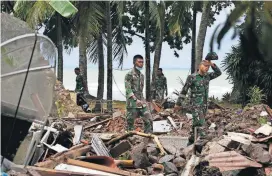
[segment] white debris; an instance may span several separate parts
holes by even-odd
[[[260,116],[265,117],[263,116],[268,116],[268,113],[266,111],[262,111],[260,114]]]
[[[268,136],[272,133],[272,127],[270,125],[266,124],[264,125],[259,128],[253,133],[258,134],[260,133],[265,135]]]
[[[167,120],[163,120],[159,121],[153,121],[153,132],[158,132],[158,133],[162,132],[160,133],[165,132],[170,132],[172,128],[171,129],[171,124],[168,123]]]
[[[192,114],[186,113],[186,115],[188,119],[189,120],[193,118]]]
[[[216,126],[216,124],[214,123],[212,123],[209,128],[210,129],[214,129]]]

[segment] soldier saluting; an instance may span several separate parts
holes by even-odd
[[[143,67],[143,57],[140,55],[135,55],[133,58],[133,62],[134,66],[131,71],[128,72],[125,77],[126,100],[127,116],[127,130],[129,131],[134,130],[134,123],[135,119],[139,116],[141,116],[144,122],[144,132],[147,133],[151,133],[152,131],[152,117],[148,109],[147,108],[143,95],[144,80],[144,76],[141,72],[141,71]]]
[[[208,53],[208,54],[205,59],[199,64],[199,68],[197,72],[188,76],[185,84],[179,96],[175,106],[175,111],[179,110],[183,105],[184,107],[184,101],[189,88],[190,90],[191,88],[191,94],[190,98],[191,108],[193,118],[192,133],[191,137],[189,139],[189,143],[193,143],[194,141],[194,128],[197,127],[202,127],[205,122],[205,118],[204,120],[207,110],[207,102],[208,98],[209,84],[210,80],[214,79],[221,75],[221,71],[220,70],[215,64],[210,61],[212,60],[216,60],[218,57],[216,53],[212,52],[213,53]],[[210,73],[208,73],[210,66],[211,66],[214,72]],[[204,132],[200,130],[200,136],[202,137],[204,136]]]

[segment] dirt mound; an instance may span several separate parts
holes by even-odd
[[[54,100],[54,104],[52,109],[51,116],[56,117],[63,117],[67,116],[71,111],[74,115],[75,114],[79,112],[82,112],[82,110],[80,106],[77,106],[77,105],[71,98],[69,90],[66,90],[63,85],[60,81],[57,81],[54,88],[55,94]]]

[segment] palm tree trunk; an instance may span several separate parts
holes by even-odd
[[[86,41],[83,33],[81,29],[79,32],[79,66],[81,73],[83,77],[83,80],[88,86],[87,81],[87,65],[86,48]]]
[[[101,33],[98,38],[98,59],[99,57],[98,64],[98,71],[99,69],[98,76],[98,85],[97,96],[97,100],[101,100],[103,99],[104,89],[104,59],[103,46],[103,42],[102,33]],[[100,111],[101,109],[101,105],[100,103],[96,103],[95,110]]]
[[[196,59],[195,55],[196,43],[196,19],[197,13],[195,5],[198,2],[194,2],[193,9],[193,19],[192,34],[192,43],[191,58],[191,73],[193,74],[195,71],[195,65]]]
[[[107,28],[107,101],[108,99],[107,107],[108,111],[112,111],[112,76],[112,31],[111,16],[111,12],[110,1],[107,1],[106,4],[106,10]]]
[[[63,83],[63,53],[62,36],[62,30],[61,19],[61,15],[58,13],[56,13],[57,19],[57,40],[58,56],[58,63],[57,78],[59,81]]]
[[[204,1],[203,4],[203,10],[200,24],[198,36],[197,41],[197,46],[196,59],[195,68],[197,68],[201,61],[203,56],[203,51],[205,40],[206,33],[208,25],[209,19],[209,13],[211,9],[210,4],[208,1]]]
[[[156,42],[156,46],[154,56],[153,72],[152,75],[152,81],[153,83],[157,75],[157,71],[160,65],[161,53],[162,46],[163,40],[164,31],[165,25],[165,10],[162,11],[161,24],[161,28],[158,32],[159,34],[157,36]]]
[[[150,47],[149,43],[150,39],[149,26],[149,1],[145,1],[145,46],[146,62],[146,100],[149,101],[151,100],[151,96],[150,81]]]

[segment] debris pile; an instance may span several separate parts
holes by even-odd
[[[207,134],[205,138],[198,138],[194,144],[188,146],[188,137],[191,129],[192,121],[192,115],[174,113],[172,109],[152,109],[153,125],[154,134],[147,134],[143,133],[143,122],[141,118],[135,120],[135,131],[126,132],[126,128],[125,111],[116,110],[113,114],[73,113],[68,113],[67,117],[61,118],[51,118],[50,121],[51,126],[46,128],[53,133],[43,143],[44,153],[38,158],[34,167],[27,167],[39,173],[55,173],[63,175],[73,172],[103,175],[162,175],[173,176],[180,175],[184,176],[193,175],[201,176],[216,175],[268,175],[271,173],[272,153],[272,129],[270,121],[272,117],[271,110],[267,105],[257,105],[257,106],[247,107],[242,110],[236,109],[209,109],[206,118],[206,124],[203,128]],[[67,140],[60,140],[63,138]]]
[[[54,101],[55,105],[54,103],[51,114],[52,117],[65,117],[70,113],[68,112],[72,112],[75,114],[81,112],[82,112],[82,110],[80,106],[77,106],[77,105],[71,98],[69,90],[66,90],[63,85],[60,81],[56,81],[56,83],[54,89],[55,94]]]

